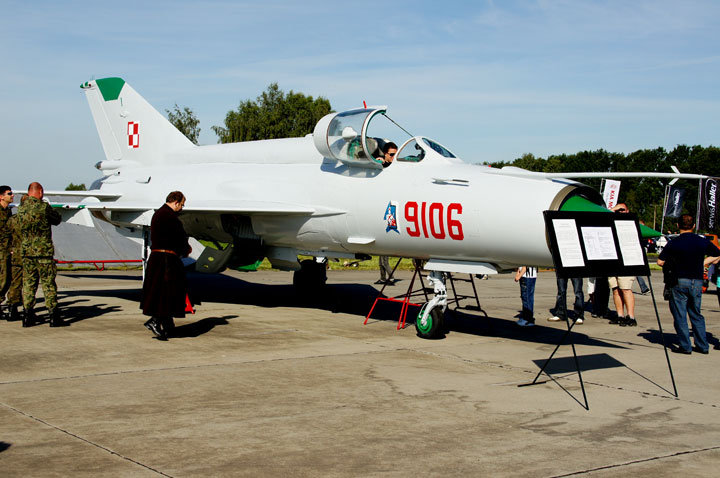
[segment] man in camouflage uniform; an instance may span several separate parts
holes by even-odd
[[[11,233],[8,225],[8,221],[12,215],[10,205],[14,199],[12,188],[3,184],[0,188],[0,304],[5,300],[5,296],[11,281],[10,258],[10,243]],[[5,318],[4,313],[0,308],[0,318]]]
[[[28,198],[18,209],[17,218],[22,236],[23,304],[24,310],[23,327],[34,325],[35,319],[34,309],[35,297],[39,281],[42,285],[51,327],[61,326],[62,322],[57,309],[57,289],[55,281],[57,269],[54,260],[54,248],[52,240],[51,226],[60,224],[61,220],[60,214],[52,208],[50,204],[43,201],[44,193],[43,187],[38,182],[32,182],[28,188]]]
[[[11,281],[9,289],[7,293],[7,299],[10,311],[7,321],[16,321],[22,319],[18,309],[22,304],[22,238],[19,221],[17,221],[17,215],[13,215],[8,221],[8,226],[11,232],[10,250],[11,258]],[[25,202],[28,196],[24,194],[21,200],[21,204]]]

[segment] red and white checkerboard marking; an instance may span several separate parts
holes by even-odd
[[[128,133],[128,149],[135,148],[139,148],[139,123],[133,122],[128,122],[127,135]]]

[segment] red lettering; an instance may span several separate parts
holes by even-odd
[[[414,230],[411,230],[408,226],[407,231],[408,235],[412,237],[419,237],[420,235],[417,213],[418,211],[418,204],[415,202],[408,202],[405,206],[405,219],[409,222],[414,224]]]
[[[431,203],[428,208],[427,202],[422,202],[419,209],[418,202],[413,201],[405,203],[405,219],[410,225],[405,229],[410,237],[421,237],[421,226],[424,237],[428,238],[428,221],[430,233],[434,239],[445,239],[447,229],[447,235],[454,240],[463,240],[464,236],[462,224],[458,216],[462,213],[462,205],[459,203],[451,203],[447,208],[447,214],[444,213],[444,207],[442,203]]]
[[[426,219],[426,202],[422,202],[421,217],[423,234],[425,238],[428,238],[427,228]]]
[[[452,240],[464,240],[464,235],[462,227],[462,224],[459,219],[453,219],[453,212],[455,211],[458,215],[462,213],[462,205],[458,203],[451,203],[447,209],[447,214],[448,234]]]
[[[444,223],[443,210],[443,205],[440,203],[432,203],[429,209],[429,213],[430,231],[433,237],[437,239],[445,239]],[[439,228],[439,232],[435,230],[436,224]]]

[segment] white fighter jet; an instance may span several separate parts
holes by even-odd
[[[85,192],[75,194],[85,198],[72,212],[88,211],[120,228],[129,236],[147,239],[151,217],[170,191],[181,190],[188,198],[181,218],[187,233],[193,238],[223,245],[221,250],[206,248],[197,258],[197,271],[215,272],[252,263],[267,257],[274,268],[295,271],[294,283],[308,290],[325,283],[325,259],[368,258],[370,254],[424,259],[437,295],[418,317],[418,332],[431,337],[442,329],[442,314],[446,304],[442,272],[494,274],[525,265],[552,266],[542,213],[546,210],[578,209],[585,210],[602,209],[603,200],[597,191],[571,179],[509,167],[499,169],[468,164],[455,156],[448,148],[425,136],[412,136],[388,117],[385,107],[366,108],[329,114],[318,122],[313,133],[304,137],[201,146],[194,145],[121,78],[105,78],[82,83],[107,158],[95,165],[104,175]],[[382,168],[383,146],[392,140],[399,148],[391,166]],[[314,256],[317,260],[298,261],[298,255]]]

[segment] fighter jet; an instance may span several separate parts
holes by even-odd
[[[308,291],[326,282],[324,259],[364,259],[373,254],[424,259],[437,295],[421,315],[423,336],[433,336],[441,329],[445,298],[442,272],[497,274],[524,265],[553,266],[543,219],[544,210],[605,210],[599,192],[571,179],[509,167],[493,168],[469,164],[429,137],[412,135],[387,116],[387,107],[371,107],[329,114],[318,121],[313,133],[304,137],[201,146],[192,143],[121,78],[105,78],[82,83],[106,157],[95,166],[104,174],[85,192],[76,194],[86,197],[70,213],[87,211],[121,229],[126,235],[144,239],[146,250],[151,217],[170,191],[181,190],[188,198],[181,218],[187,233],[193,238],[218,244],[219,248],[205,248],[197,258],[196,270],[216,273],[226,268],[250,264],[267,257],[274,268],[295,271],[294,283]],[[399,145],[392,165],[383,168],[383,147],[390,142]],[[298,255],[313,256],[316,260],[298,261]]]

